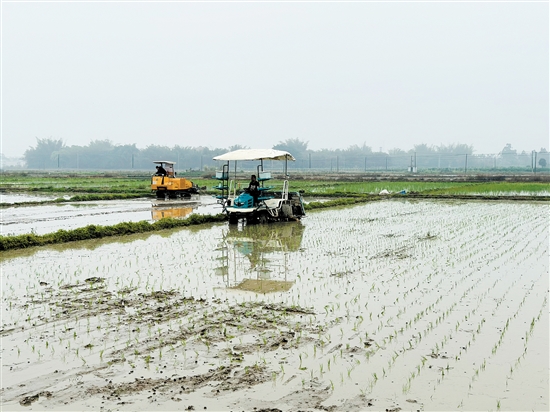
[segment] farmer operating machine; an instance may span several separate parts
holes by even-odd
[[[187,179],[176,177],[176,173],[174,170],[174,162],[170,161],[153,161],[157,166],[157,172],[151,178],[151,190],[157,193],[156,194],[157,198],[162,199],[164,198],[175,199],[179,198],[184,199],[190,199],[192,195],[196,195],[199,193],[197,185]]]
[[[285,151],[270,149],[242,149],[222,154],[212,159],[226,162],[220,171],[216,172],[215,178],[220,182],[214,188],[221,192],[216,197],[227,215],[230,224],[237,224],[240,219],[246,219],[246,223],[262,223],[293,220],[298,220],[305,216],[303,200],[300,192],[289,192],[289,186],[287,165],[289,160],[294,162],[295,158],[291,154]],[[259,161],[256,174],[259,184],[258,193],[254,195],[246,189],[241,190],[237,181],[237,165],[238,161]],[[266,160],[284,161],[284,178],[282,190],[274,190],[273,186],[265,185],[272,177],[270,172],[264,171],[264,164]],[[234,171],[233,179],[230,178],[230,165],[233,161]]]

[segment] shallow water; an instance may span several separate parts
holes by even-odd
[[[201,196],[198,202],[194,201],[189,202],[140,199],[80,202],[49,205],[17,207],[10,207],[2,210],[2,222],[0,222],[0,235],[18,235],[27,233],[44,234],[54,232],[60,229],[70,230],[92,224],[105,226],[130,221],[134,222],[143,220],[151,222],[164,217],[184,218],[193,213],[204,214],[212,214],[221,213],[221,206],[217,205],[215,199],[210,196]]]
[[[8,203],[14,204],[12,203],[32,202],[53,200],[60,196],[51,195],[35,194],[16,193],[12,193],[0,192],[0,203]]]
[[[302,222],[246,227],[215,224],[98,242],[85,242],[40,249],[2,253],[3,345],[2,349],[5,409],[25,409],[18,403],[27,396],[50,390],[51,396],[41,395],[33,406],[40,409],[83,409],[102,406],[124,410],[148,409],[163,410],[183,409],[192,404],[195,409],[248,410],[275,407],[284,410],[333,408],[337,410],[548,410],[548,246],[548,206],[544,204],[390,200],[357,206],[309,213]]]

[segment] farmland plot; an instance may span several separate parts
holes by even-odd
[[[201,196],[200,201],[178,202],[155,200],[154,203],[161,206],[153,207],[150,199],[115,200],[93,201],[22,207],[9,207],[2,210],[2,220],[0,224],[0,234],[6,236],[34,233],[39,235],[56,232],[61,229],[70,230],[92,224],[106,226],[126,222],[148,221],[152,222],[165,217],[183,218],[193,213],[200,214],[215,214],[221,212],[221,208],[211,196]]]
[[[45,201],[49,200],[53,200],[57,197],[53,195],[38,195],[22,193],[12,193],[0,192],[0,203],[5,203],[9,204],[29,202]]]
[[[3,410],[32,409],[68,410],[98,408],[125,410],[147,409],[246,410],[269,408],[292,410],[541,410],[549,410],[548,309],[548,205],[526,203],[430,202],[402,200],[382,202],[310,214],[302,223],[235,228],[223,224],[131,237],[121,242],[108,241],[2,254],[2,386]]]

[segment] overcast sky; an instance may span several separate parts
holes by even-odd
[[[226,148],[235,144],[264,149],[292,137],[308,142],[310,150],[342,148],[365,144],[383,152],[396,147],[407,150],[420,143],[431,145],[462,143],[473,145],[476,153],[498,153],[506,143],[526,152],[549,146],[549,3],[545,2],[392,2],[334,3],[158,2],[102,2],[2,3],[2,152],[9,156],[22,155],[26,149],[37,144],[35,137],[62,139],[68,145],[86,145],[91,141],[109,139],[115,144],[136,144],[139,149],[151,144]]]

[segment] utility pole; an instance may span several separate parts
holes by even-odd
[[[464,173],[467,173],[468,159],[468,154],[465,154],[465,166]]]

